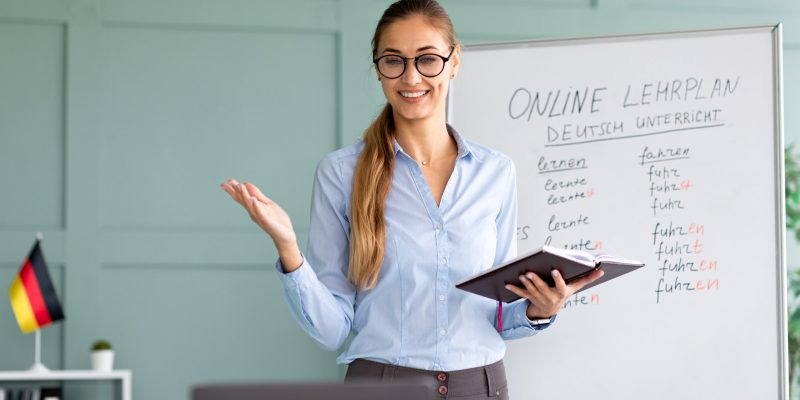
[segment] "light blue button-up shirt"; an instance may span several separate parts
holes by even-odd
[[[449,134],[457,141],[458,155],[455,166],[438,206],[417,163],[395,142],[395,162],[391,190],[385,206],[386,238],[384,259],[376,287],[359,292],[348,280],[350,198],[355,167],[363,147],[363,140],[331,153],[319,162],[314,182],[308,247],[303,263],[296,271],[280,274],[291,313],[303,329],[326,349],[337,350],[352,332],[352,343],[337,359],[337,363],[347,363],[360,358],[412,368],[449,371],[488,365],[501,359],[506,351],[503,340],[531,336],[537,332],[526,317],[527,300],[520,300],[503,307],[501,332],[497,331],[497,302],[455,288],[455,282],[517,256],[516,233],[517,200],[515,167],[510,158],[493,150],[466,140],[448,125]],[[284,270],[278,261],[279,272]]]

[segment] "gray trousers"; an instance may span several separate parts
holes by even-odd
[[[502,360],[486,366],[454,371],[432,371],[396,366],[362,359],[358,359],[349,364],[344,382],[367,382],[406,383],[426,386],[429,390],[428,399],[489,400],[509,400],[506,376]]]

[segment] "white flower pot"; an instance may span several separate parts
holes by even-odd
[[[94,370],[107,372],[113,370],[113,364],[114,354],[113,350],[100,350],[94,351],[91,354],[92,367]]]

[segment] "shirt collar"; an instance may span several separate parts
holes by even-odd
[[[457,145],[458,153],[457,159],[463,158],[469,155],[477,159],[476,155],[471,149],[468,142],[449,124],[445,124],[449,135],[455,139]],[[393,138],[393,144],[395,155],[400,152],[408,156],[399,144],[395,138]]]

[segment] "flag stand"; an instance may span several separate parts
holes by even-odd
[[[29,372],[40,373],[45,373],[51,371],[41,363],[41,332],[38,328],[35,332],[35,362],[29,370]]]
[[[43,234],[39,231],[36,235],[36,240],[9,289],[9,295],[12,309],[22,332],[26,334],[35,331],[35,359],[33,364],[27,371],[34,374],[45,374],[50,371],[41,361],[41,328],[64,319],[63,311],[52,281],[42,252],[40,248],[40,243],[43,239]]]

